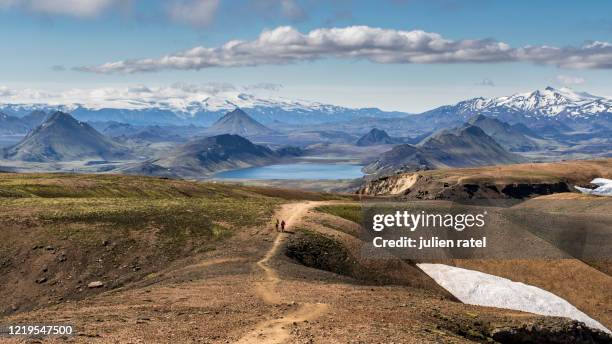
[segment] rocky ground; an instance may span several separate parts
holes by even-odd
[[[244,228],[212,250],[179,260],[166,268],[117,289],[103,288],[103,293],[80,300],[72,300],[3,317],[0,322],[4,324],[27,323],[67,323],[76,326],[77,335],[69,337],[10,339],[2,338],[0,342],[91,343],[435,343],[510,342],[603,343],[611,340],[602,333],[588,330],[566,319],[541,317],[518,312],[460,304],[413,269],[402,270],[416,279],[392,273],[388,276],[376,276],[367,273],[374,265],[352,260],[346,270],[333,272],[305,266],[294,258],[287,257],[287,245],[295,247],[306,228],[314,236],[324,234],[333,239],[345,237],[352,230],[345,220],[329,216],[327,226],[313,220],[314,208],[328,203],[302,201],[288,203],[280,207],[274,217],[287,220],[287,233],[278,234],[271,224]],[[315,258],[315,262],[329,263],[327,270],[334,270],[338,265],[329,260]],[[386,285],[385,278],[395,278],[395,283]],[[362,271],[359,276],[346,272]],[[350,255],[350,242],[345,248]]]
[[[490,200],[509,199],[525,199],[536,196],[558,193],[577,192],[573,186],[587,185],[595,178],[602,177],[607,178],[611,176],[612,166],[612,159],[597,159],[595,160],[579,160],[548,163],[534,163],[486,166],[470,168],[441,169],[402,173],[371,180],[363,185],[358,192],[364,195],[394,196],[406,199],[422,199],[426,200],[441,199],[452,201],[474,199]]]

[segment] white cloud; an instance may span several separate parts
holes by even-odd
[[[119,4],[120,0],[0,0],[0,7],[8,8],[13,7],[23,9],[32,12],[47,15],[64,15],[82,18],[95,17],[111,7]]]
[[[14,91],[5,86],[0,86],[0,97],[9,97],[14,95]],[[1,5],[1,1],[0,3]]]
[[[509,59],[508,55],[510,48],[507,44],[490,40],[473,40],[453,41],[445,39],[438,34],[421,31],[403,31],[357,26],[343,28],[317,29],[303,35],[292,27],[285,26],[263,31],[258,38],[252,41],[231,40],[219,47],[211,48],[200,46],[184,51],[154,59],[150,58],[112,62],[98,66],[78,68],[81,70],[100,73],[130,73],[155,71],[167,69],[197,70],[212,67],[225,67],[252,66],[264,64],[284,64],[306,60],[313,60],[329,57],[356,59],[365,59],[379,63],[431,63],[454,62],[495,62]]]
[[[198,27],[203,27],[209,25],[214,19],[219,6],[219,0],[173,0],[168,7],[168,12],[171,18],[175,21]]]
[[[570,86],[583,84],[586,80],[582,77],[565,75],[558,75],[556,78],[558,82],[559,82],[566,86]]]
[[[316,29],[304,34],[289,26],[284,26],[271,30],[264,30],[257,39],[251,41],[231,40],[218,47],[206,47],[202,46],[156,58],[149,58],[117,61],[95,66],[78,67],[77,70],[99,73],[125,73],[150,72],[164,70],[197,70],[214,67],[229,67],[254,66],[268,64],[285,64],[327,58],[362,59],[377,63],[494,63],[516,61],[522,61],[540,64],[551,64],[566,68],[612,68],[612,44],[604,42],[593,42],[578,48],[569,47],[561,48],[545,46],[531,46],[519,48],[513,48],[506,43],[488,39],[449,40],[438,34],[418,30],[406,31],[358,26]]]
[[[15,89],[4,86],[0,86],[0,103],[10,103],[15,101],[20,102],[46,102],[61,96],[55,93],[31,88]]]
[[[580,47],[564,47],[562,48],[550,46],[529,46],[517,49],[516,56],[518,60],[523,60],[541,64],[555,65],[562,68],[581,69],[608,69],[612,68],[612,43],[597,41],[593,41],[585,44]]]

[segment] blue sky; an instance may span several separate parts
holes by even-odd
[[[566,86],[605,96],[612,96],[612,48],[604,44],[595,51],[582,49],[586,42],[612,42],[612,1],[519,1],[389,0],[385,1],[313,0],[262,0],[258,1],[188,0],[149,1],[139,0],[0,0],[0,40],[4,43],[0,61],[0,86],[6,89],[68,90],[74,88],[123,87],[131,85],[164,86],[178,82],[194,84],[223,83],[242,85],[269,83],[283,85],[274,93],[289,98],[301,98],[354,107],[374,106],[389,110],[415,112],[477,96],[498,96],[552,86]],[[452,53],[454,57],[424,55],[418,48],[395,48],[384,42],[384,54],[370,52],[371,44],[377,44],[376,27],[390,35],[420,30],[439,36],[441,40],[465,43],[475,39],[483,54],[465,58],[461,47],[444,47],[444,53]],[[219,51],[197,55],[197,67],[186,67],[182,64],[166,64],[158,60],[161,56],[180,54],[195,47],[217,48],[234,39],[252,43],[224,61],[202,67],[202,60],[221,56]],[[342,39],[355,32],[341,32],[333,46],[321,45],[308,33],[318,29],[344,28],[360,25],[372,38],[348,53]],[[263,30],[271,31],[289,25],[293,31],[286,32],[312,38],[303,48],[311,52],[301,56],[285,46],[261,46],[257,40]],[[517,50],[527,46],[552,46],[562,50],[542,55],[539,51],[524,54]],[[506,44],[512,50],[490,53],[489,42]],[[144,60],[134,64],[131,60],[148,59],[146,72],[139,70]],[[282,60],[267,52],[282,48]],[[109,68],[108,62],[121,62],[121,66]],[[247,61],[237,56],[247,52]],[[396,60],[401,53],[410,54]]]

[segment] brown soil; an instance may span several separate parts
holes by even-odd
[[[331,227],[343,227],[344,220],[325,217],[334,226],[330,227],[314,222],[312,208],[331,202],[293,202],[283,205],[274,217],[287,221],[287,233],[279,233],[270,225],[242,229],[211,251],[182,259],[148,277],[82,300],[72,300],[0,318],[3,324],[32,323],[65,323],[75,325],[78,333],[75,337],[44,339],[45,343],[368,343],[466,343],[491,341],[496,332],[509,336],[506,342],[518,342],[518,338],[526,338],[527,334],[513,332],[507,329],[524,328],[524,332],[543,333],[534,325],[544,321],[544,327],[565,335],[569,332],[562,329],[568,326],[582,337],[585,331],[564,319],[546,318],[512,311],[466,305],[456,302],[426,277],[408,264],[399,264],[387,277],[398,279],[395,284],[381,285],[367,278],[358,279],[304,266],[286,257],[283,249],[288,239],[296,236],[294,232],[306,228],[319,234],[338,239],[355,256],[350,231],[340,231]],[[370,271],[376,269],[378,263],[356,260],[356,264]],[[32,342],[32,339],[0,339],[4,343]]]
[[[574,186],[587,184],[595,177],[612,178],[612,159],[600,159],[598,160],[568,161],[549,163],[537,163],[488,166],[472,168],[444,169],[404,173],[367,182],[357,193],[365,195],[388,195],[412,199],[439,199],[454,200],[477,199],[523,199],[535,196],[566,192],[575,192]]]

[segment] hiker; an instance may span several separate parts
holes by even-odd
[[[277,217],[276,221],[275,226],[277,233],[279,230],[279,220]]]
[[[281,225],[281,232],[284,232],[286,223],[284,222],[286,221],[282,220]]]

